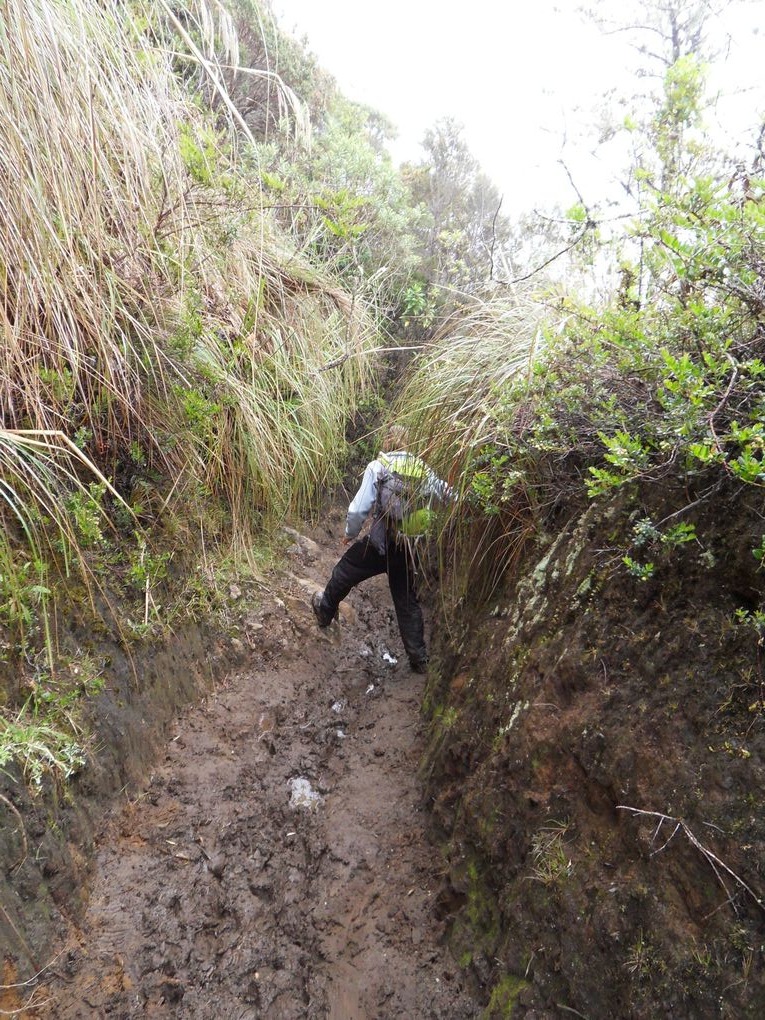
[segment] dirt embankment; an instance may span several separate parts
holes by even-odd
[[[642,555],[655,560],[655,573],[645,582],[629,576],[619,552],[625,529],[617,509],[590,508],[555,535],[539,537],[515,578],[482,613],[456,620],[436,650],[426,701],[431,715],[428,767],[436,822],[449,864],[448,906],[455,918],[449,939],[457,959],[492,988],[492,1014],[519,1017],[654,1018],[753,1018],[765,1015],[765,818],[761,809],[765,767],[765,682],[756,615],[765,581],[751,552],[762,534],[760,509],[737,500],[697,518],[699,540],[671,549],[658,543]],[[657,505],[657,520],[675,508]]]
[[[320,633],[308,605],[309,595],[324,582],[339,551],[339,515],[316,542],[298,537],[291,552],[292,574],[246,621],[239,639],[240,666],[215,684],[201,705],[187,710],[173,726],[159,761],[143,783],[130,788],[96,839],[94,868],[84,910],[71,922],[53,960],[35,984],[6,992],[5,1009],[34,996],[30,1017],[70,1020],[82,1017],[289,1018],[478,1017],[483,1007],[468,992],[446,946],[439,902],[443,863],[426,836],[426,815],[417,770],[423,747],[419,712],[424,682],[398,657],[400,644],[384,577],[357,589],[343,608],[341,622]]]

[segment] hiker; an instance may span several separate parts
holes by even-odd
[[[451,488],[436,476],[424,462],[404,449],[406,434],[401,426],[392,426],[387,430],[385,448],[394,452],[382,452],[367,465],[360,487],[349,506],[343,543],[350,546],[336,565],[324,591],[314,593],[312,607],[320,627],[326,628],[336,616],[339,604],[357,584],[381,573],[387,574],[401,637],[412,669],[418,673],[426,672],[428,659],[424,636],[423,617],[416,590],[416,542],[426,530],[432,512],[431,503],[451,498]],[[369,513],[373,512],[373,523],[369,533],[361,539],[357,538]]]

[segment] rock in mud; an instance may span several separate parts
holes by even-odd
[[[227,863],[225,857],[221,854],[215,854],[210,857],[207,866],[209,871],[218,879],[222,878]]]
[[[301,777],[291,779],[290,784],[291,791],[290,800],[290,805],[293,809],[304,808],[311,810],[318,807],[323,801],[322,795],[313,789],[308,779]]]

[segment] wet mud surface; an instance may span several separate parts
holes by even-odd
[[[402,651],[385,578],[374,579],[350,594],[339,620],[326,631],[318,631],[309,604],[311,592],[322,586],[342,547],[325,534],[296,538],[285,587],[266,597],[242,628],[242,667],[180,718],[161,758],[141,789],[105,822],[84,923],[74,928],[48,975],[45,1006],[28,1015],[72,1020],[84,1017],[252,1018],[358,1020],[369,1018],[467,1018],[481,1015],[445,945],[444,921],[436,908],[443,867],[438,850],[427,840],[425,806],[417,772],[423,742],[419,710],[424,678],[411,672]]]

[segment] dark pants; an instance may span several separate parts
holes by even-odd
[[[415,572],[411,552],[404,543],[388,542],[386,553],[379,553],[368,536],[353,543],[337,563],[321,598],[320,607],[321,616],[329,622],[334,618],[340,603],[356,585],[376,575],[387,573],[389,585],[395,609],[399,629],[407,655],[413,664],[424,664],[427,660],[427,652],[425,644],[423,618],[415,587]]]

